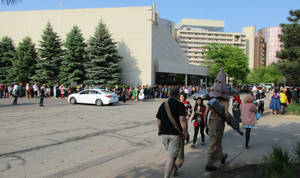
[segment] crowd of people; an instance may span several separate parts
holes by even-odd
[[[65,98],[69,95],[73,93],[79,92],[86,89],[99,88],[105,89],[113,92],[119,95],[119,100],[125,102],[129,100],[133,102],[136,101],[142,101],[146,99],[164,98],[168,98],[170,94],[170,86],[164,85],[145,86],[139,85],[129,85],[123,86],[117,85],[113,87],[107,87],[95,85],[83,85],[83,84],[75,86],[69,86],[71,85],[66,86],[61,84],[56,84],[52,86],[44,84],[34,83],[28,83],[24,84],[20,83],[14,83],[10,84],[8,83],[4,84],[0,83],[0,98],[10,98],[15,97],[13,104],[17,104],[17,97],[34,98],[47,98],[51,97],[56,98]],[[181,91],[187,96],[190,96],[204,87],[197,86],[191,86],[184,87],[186,86],[179,86]]]
[[[192,142],[190,146],[195,149],[199,130],[201,137],[201,145],[205,145],[205,132],[209,137],[209,146],[207,152],[208,161],[205,170],[208,171],[213,171],[217,170],[216,162],[220,161],[224,165],[229,155],[223,152],[222,145],[222,139],[225,126],[225,122],[233,128],[233,120],[240,122],[245,131],[240,134],[245,136],[244,148],[249,150],[250,136],[251,130],[254,128],[264,111],[264,100],[266,96],[264,88],[260,87],[253,87],[250,93],[245,96],[242,101],[237,93],[233,93],[233,102],[236,102],[235,106],[237,110],[233,107],[233,112],[234,118],[229,112],[229,95],[226,89],[226,83],[224,71],[221,70],[218,75],[213,86],[209,90],[209,99],[215,99],[221,107],[213,106],[211,102],[205,105],[201,96],[195,98],[195,104],[193,108],[189,101],[186,101],[186,95],[182,90],[175,87],[171,88],[170,96],[168,100],[164,101],[160,106],[156,115],[158,128],[158,135],[162,136],[162,142],[168,153],[168,157],[165,166],[164,178],[168,178],[172,173],[174,176],[178,175],[178,170],[182,165],[184,161],[184,148],[182,140],[189,144],[190,136],[188,129],[188,121],[193,122],[194,134]],[[285,103],[294,102],[299,103],[299,92],[296,88],[282,87],[279,94],[276,88],[271,95],[271,101],[270,108],[272,109],[274,100],[272,99],[277,98],[280,107],[286,107]],[[234,113],[234,111],[238,111],[240,113]]]
[[[300,91],[300,89],[299,88],[291,87],[293,88],[287,87],[281,87],[279,88],[275,88],[270,97],[271,100],[269,108],[272,110],[272,114],[276,115],[280,113],[283,114],[285,113],[287,108],[290,103],[299,103]]]
[[[73,93],[92,88],[102,88],[113,92],[119,95],[121,101],[125,102],[128,100],[132,102],[138,101],[142,101],[146,99],[165,98],[166,99],[159,109],[156,116],[158,125],[158,135],[163,135],[163,144],[167,150],[169,155],[165,168],[165,177],[169,177],[172,171],[175,176],[184,159],[184,145],[190,143],[190,136],[188,130],[188,120],[193,124],[194,130],[191,147],[195,149],[199,131],[201,136],[201,145],[205,145],[205,133],[210,136],[208,155],[208,161],[205,169],[212,172],[218,168],[214,164],[219,160],[224,165],[229,154],[223,153],[222,146],[222,140],[225,124],[231,125],[232,120],[230,120],[229,105],[229,95],[228,88],[225,83],[225,72],[221,70],[218,75],[213,86],[207,88],[204,86],[173,86],[161,85],[147,86],[135,85],[107,87],[89,85],[66,86],[58,84],[51,86],[44,84],[33,83],[21,84],[23,83],[3,84],[0,83],[0,98],[7,98],[14,97],[13,105],[17,104],[18,97],[35,98],[40,98],[39,106],[43,106],[44,97],[64,98]],[[229,93],[233,95],[232,106],[232,113],[235,119],[242,123],[244,129],[245,141],[245,149],[249,149],[250,134],[260,116],[264,111],[264,100],[266,96],[264,88],[253,86],[249,94],[244,97],[243,102],[240,98],[238,93]],[[274,115],[285,112],[289,104],[293,102],[299,103],[300,89],[293,87],[281,87],[274,89],[270,96],[271,101],[269,107]],[[198,96],[195,100],[194,106],[186,99],[203,88],[208,89],[209,98],[215,98],[223,108],[223,115],[209,104],[205,105],[202,97]]]

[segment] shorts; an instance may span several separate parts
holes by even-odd
[[[162,135],[162,142],[168,152],[168,155],[172,157],[177,157],[179,153],[180,147],[179,149],[180,145],[180,135]]]

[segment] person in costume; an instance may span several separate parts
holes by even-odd
[[[209,91],[209,96],[210,98],[214,98],[224,107],[225,115],[225,120],[214,110],[208,105],[204,115],[205,121],[205,125],[207,122],[208,114],[209,110],[211,112],[210,117],[208,122],[209,124],[208,125],[210,140],[208,152],[208,161],[206,167],[206,171],[214,171],[218,169],[215,165],[216,161],[221,161],[222,164],[225,164],[225,162],[229,154],[223,153],[222,144],[222,138],[225,126],[225,121],[230,124],[230,118],[228,110],[229,104],[229,98],[228,93],[226,87],[226,78],[223,66],[219,72],[216,78],[212,87]]]
[[[280,96],[280,101],[282,108],[281,114],[282,113],[283,115],[286,111],[287,105],[288,100],[286,95],[284,91],[282,90],[281,89]]]
[[[271,100],[269,108],[272,110],[272,114],[273,114],[277,115],[280,109],[281,109],[280,94],[278,93],[278,89],[275,89],[271,96]]]

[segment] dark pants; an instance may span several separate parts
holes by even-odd
[[[245,139],[245,146],[248,147],[249,139],[250,141],[250,136],[251,128],[246,128]]]
[[[4,92],[4,97],[7,98],[9,97],[9,92],[7,91]]]
[[[232,111],[234,118],[240,122],[241,122],[241,117],[240,119],[241,113],[242,112],[238,109],[236,110],[234,110]]]
[[[281,113],[282,112],[283,115],[286,111],[287,105],[286,103],[281,103],[282,109]]]
[[[40,99],[39,106],[43,106],[44,98],[45,97],[40,97]]]
[[[13,105],[17,105],[18,96],[14,96],[14,98]]]
[[[258,106],[258,112],[261,114],[263,114],[264,110],[264,103],[260,103]]]
[[[204,131],[205,127],[204,123],[200,122],[199,126],[195,127],[194,128],[194,132],[193,143],[195,144],[196,143],[199,130],[200,127],[200,132],[202,141],[203,143],[205,138]]]
[[[126,103],[126,95],[123,95],[122,97],[123,103]]]

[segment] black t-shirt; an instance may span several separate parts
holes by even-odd
[[[180,134],[173,125],[169,119],[166,111],[164,103],[162,103],[157,113],[156,118],[161,120],[161,134],[170,135],[180,135]],[[186,115],[185,108],[184,104],[180,102],[176,99],[174,98],[170,98],[169,101],[169,105],[171,113],[178,125],[182,132],[182,128],[180,123],[179,116],[184,116]]]

